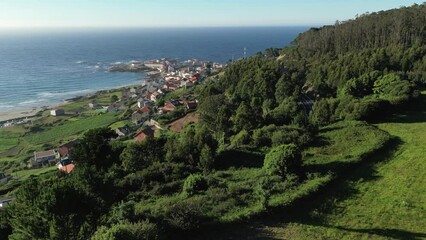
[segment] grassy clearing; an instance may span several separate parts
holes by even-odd
[[[196,234],[195,239],[205,238],[210,239],[229,239],[230,235],[234,238],[248,239],[251,232],[241,228],[239,223],[267,215],[259,200],[258,187],[260,179],[267,177],[262,169],[263,154],[247,153],[240,156],[238,167],[232,167],[217,171],[208,176],[209,188],[205,191],[189,198],[186,198],[179,194],[139,202],[137,206],[137,214],[147,215],[164,211],[168,206],[177,204],[182,201],[201,202],[204,215],[216,223]],[[269,211],[282,211],[278,209],[293,209],[298,202],[311,197],[330,185],[339,174],[348,174],[351,166],[358,164],[368,156],[385,146],[391,139],[389,134],[373,126],[360,122],[343,122],[329,127],[322,130],[318,144],[304,152],[305,169],[309,172],[308,178],[300,182],[290,179],[284,180],[280,178],[274,179],[274,187],[268,201]],[[236,161],[231,154],[225,161]],[[227,229],[220,231],[216,228]],[[287,211],[283,215],[288,216]]]
[[[37,169],[25,170],[15,172],[11,175],[21,181],[22,181],[33,175],[35,176],[38,175],[56,170],[57,169],[58,168],[55,166],[50,167]]]
[[[426,101],[425,93],[423,92],[422,99],[415,105],[424,107],[394,117],[387,122],[377,124],[377,127],[400,139],[400,144],[388,155],[377,155],[373,160],[374,164],[366,165],[353,169],[349,177],[339,183],[334,185],[319,199],[320,204],[312,204],[315,206],[309,208],[306,204],[298,208],[300,216],[287,219],[283,218],[277,218],[263,226],[259,226],[255,233],[259,236],[269,236],[274,239],[426,239],[426,179],[423,175],[426,171],[426,163],[424,155],[426,151],[426,112],[424,108]],[[306,206],[306,210],[300,209]]]
[[[225,214],[221,222],[232,222],[229,224],[221,225],[200,233],[199,238],[214,239],[270,239],[308,239],[322,239],[315,236],[303,235],[299,238],[295,237],[293,231],[288,230],[284,236],[283,229],[289,230],[275,223],[280,222],[285,224],[289,221],[294,221],[295,219],[306,218],[305,212],[321,198],[321,193],[325,190],[332,188],[335,182],[340,182],[341,177],[353,173],[354,167],[365,163],[370,164],[370,157],[384,149],[392,142],[391,137],[388,133],[373,126],[360,122],[341,122],[322,129],[316,145],[308,149],[304,153],[305,168],[310,174],[308,180],[299,185],[288,186],[286,190],[272,195],[269,204],[273,207],[269,214],[263,214],[259,215],[256,211],[256,205],[252,205],[251,208],[239,209]],[[247,213],[252,216],[257,216],[263,224],[267,223],[267,228],[263,225],[259,226],[257,220],[251,221],[251,225],[239,224],[240,220],[247,220],[244,215]],[[248,182],[254,179],[259,179],[260,175],[247,174],[245,173],[240,176],[246,176],[247,186],[254,188],[256,187]],[[232,182],[235,177],[226,180]]]
[[[107,126],[111,124],[116,121],[116,116],[113,114],[103,114],[96,116],[87,118],[76,121],[72,121],[49,129],[38,133],[32,133],[25,136],[25,140],[32,145],[36,145],[48,143],[61,140],[66,137],[72,136],[83,132],[90,129],[100,127]]]
[[[110,125],[109,127],[114,130],[121,127],[125,127],[126,125],[130,125],[131,123],[131,121],[129,120],[122,120],[124,121],[119,121]]]

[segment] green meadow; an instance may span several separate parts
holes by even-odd
[[[346,171],[341,173],[339,178],[320,192],[288,208],[276,211],[267,216],[230,230],[235,238],[270,239],[337,239],[426,239],[426,159],[425,155],[426,149],[426,93],[423,92],[420,100],[414,105],[422,108],[414,108],[404,114],[391,117],[388,121],[376,124],[370,128],[376,128],[381,132],[388,132],[392,137],[390,144]],[[374,137],[379,132],[362,134],[366,137],[363,141],[361,134],[353,135],[354,139],[350,139],[338,132],[343,130],[334,130],[321,135],[338,144],[322,147],[311,148],[308,153],[314,155],[307,161],[311,163],[323,163],[342,162],[352,158],[352,154],[363,148],[362,143]],[[345,148],[344,155],[338,153]],[[238,234],[245,231],[244,237]]]

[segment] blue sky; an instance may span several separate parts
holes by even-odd
[[[419,4],[424,1],[404,0],[0,0],[0,28],[31,27],[189,27],[212,26],[286,26],[331,24],[338,20],[346,20],[352,18],[357,14],[395,8],[402,6],[409,6],[415,3]]]

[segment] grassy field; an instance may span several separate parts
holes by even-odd
[[[242,228],[235,230],[235,239],[259,238],[268,239],[384,239],[426,239],[426,159],[425,155],[426,149],[426,98],[424,92],[422,98],[416,106],[423,106],[415,111],[410,111],[405,114],[393,117],[389,121],[377,124],[378,128],[391,134],[396,138],[389,152],[382,152],[370,157],[370,161],[353,168],[339,181],[330,186],[322,193],[316,196],[316,201],[306,201],[285,212],[277,211],[268,218],[251,223],[249,227],[244,227],[246,234],[238,235]],[[358,145],[349,145],[347,149],[358,149]]]
[[[95,116],[75,121],[70,121],[62,125],[56,126],[48,130],[37,133],[28,134],[24,139],[29,143],[33,145],[48,143],[62,139],[66,137],[72,136],[93,128],[107,126],[115,122],[116,118],[115,114],[103,114],[101,115]]]
[[[263,162],[263,155],[250,152],[234,154],[224,156],[223,162],[235,160],[235,156],[240,156],[231,167],[225,165],[223,170],[219,169],[209,177],[211,182],[226,183],[228,190],[224,192],[222,187],[211,186],[205,193],[192,197],[192,201],[199,201],[203,203],[204,213],[219,224],[203,229],[190,239],[246,239],[251,237],[257,239],[265,236],[258,232],[253,232],[254,227],[247,229],[245,224],[240,224],[248,221],[251,222],[255,219],[272,219],[273,217],[290,216],[288,209],[293,209],[302,201],[307,198],[316,200],[315,195],[327,188],[334,182],[339,180],[339,176],[351,174],[352,167],[368,160],[368,156],[375,154],[379,150],[387,147],[392,141],[391,136],[378,128],[362,122],[342,122],[322,129],[316,145],[304,151],[304,167],[309,177],[300,183],[279,179],[271,193],[268,203],[270,212],[279,212],[278,216],[270,216],[260,204],[257,192],[259,179],[266,177],[261,169]],[[178,196],[171,196],[164,199],[162,198],[155,201],[143,201],[138,204],[139,214],[155,212],[171,202],[176,203],[183,200]]]
[[[40,168],[38,169],[24,170],[16,172],[15,171],[12,175],[22,181],[33,175],[39,175],[48,172],[56,170],[58,168],[55,166],[50,166],[52,167]]]

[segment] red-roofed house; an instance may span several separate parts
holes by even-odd
[[[178,108],[175,105],[170,102],[166,102],[164,106],[161,108],[163,111],[164,112],[171,112],[176,110]]]
[[[73,164],[67,164],[69,165],[63,166],[58,168],[59,170],[60,171],[68,173],[68,174],[72,172],[75,167],[75,165]]]
[[[62,158],[63,157],[69,156],[69,155],[76,144],[80,142],[79,141],[78,139],[75,139],[71,141],[60,146],[59,145],[58,152]]]
[[[165,90],[172,91],[176,90],[178,87],[178,85],[173,83],[168,83],[164,85],[163,84],[163,89]]]
[[[197,104],[198,104],[196,100],[191,100],[193,101],[188,101],[186,104],[186,108],[189,110],[193,110],[197,108]]]
[[[148,127],[149,128],[146,128],[137,134],[135,138],[136,142],[141,142],[149,138],[153,138],[154,137],[154,133],[156,133],[152,129]]]
[[[200,80],[201,78],[201,74],[197,73],[198,74],[194,74],[191,79],[191,81],[196,82]]]

